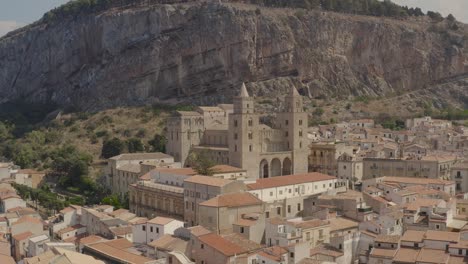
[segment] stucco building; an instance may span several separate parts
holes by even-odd
[[[189,178],[184,181],[184,221],[190,226],[198,225],[198,204],[222,194],[237,192],[245,190],[246,186],[243,182],[223,179],[207,176],[196,175]]]
[[[345,153],[350,156],[358,149],[354,146],[348,146],[344,143],[339,143],[334,141],[332,142],[315,142],[310,145],[310,153],[308,159],[308,170],[312,172],[318,172],[334,176],[338,176],[338,158]]]
[[[157,152],[158,153],[130,153],[122,154],[109,158],[107,168],[107,174],[106,183],[109,189],[111,189],[112,193],[116,193],[120,195],[123,195],[128,192],[128,185],[136,182],[143,173],[142,169],[144,165],[149,163],[156,164],[174,164],[174,158],[166,154]]]
[[[363,158],[363,164],[364,168],[363,173],[363,180],[382,177],[385,176],[410,177],[414,177],[438,179],[443,179],[447,180],[451,178],[451,168],[455,163],[458,157],[449,155],[432,155],[419,158],[394,159],[378,158]]]

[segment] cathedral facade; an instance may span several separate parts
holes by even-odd
[[[265,178],[284,175],[306,173],[308,168],[307,113],[304,112],[302,98],[295,88],[291,88],[285,99],[285,105],[284,110],[276,114],[276,123],[272,126],[260,123],[260,115],[254,111],[254,98],[250,96],[244,84],[242,84],[239,96],[234,98],[233,104],[223,104],[213,107],[199,107],[194,111],[177,111],[167,122],[167,140],[166,149],[167,153],[173,156],[175,160],[185,164],[191,151],[202,151],[218,164],[227,164],[247,170],[248,177],[257,178]]]

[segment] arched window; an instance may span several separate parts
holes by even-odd
[[[248,126],[253,126],[253,121],[254,120],[250,119],[248,121]]]

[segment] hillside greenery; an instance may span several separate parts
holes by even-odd
[[[78,112],[61,114],[53,109],[33,105],[30,110],[28,104],[17,104],[14,109],[0,105],[0,109],[8,110],[0,113],[0,159],[12,161],[23,168],[31,168],[46,172],[48,180],[54,183],[60,193],[83,196],[85,203],[99,203],[108,194],[101,185],[105,159],[121,153],[165,151],[164,121],[170,112],[176,110],[193,110],[192,106],[176,106],[156,105],[143,107],[110,109],[95,113]]]

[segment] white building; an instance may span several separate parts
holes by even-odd
[[[170,218],[162,217],[157,217],[150,220],[143,222],[134,224],[132,228],[133,234],[133,243],[140,243],[147,244],[153,241],[158,239],[167,234],[173,235],[176,229],[184,227],[184,222]]]
[[[48,242],[50,242],[50,240],[48,236],[44,234],[39,235],[35,236],[34,236],[30,238],[29,239],[27,255],[29,257],[33,257],[41,254],[45,252],[44,248],[44,244]]]
[[[336,177],[314,172],[314,173],[301,174],[259,179],[254,183],[248,184],[247,187],[248,191],[256,196],[266,204],[265,212],[266,218],[278,216],[285,217],[291,217],[296,215],[303,210],[304,199],[312,195],[316,195],[330,191],[334,191],[339,186]]]
[[[9,194],[1,195],[0,196],[0,213],[6,212],[10,209],[18,207],[26,207],[26,202],[22,199],[17,194],[13,193],[7,193]]]

